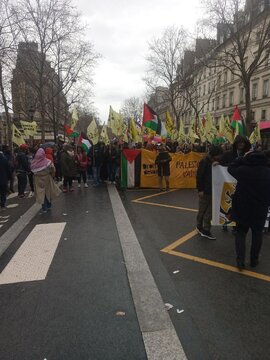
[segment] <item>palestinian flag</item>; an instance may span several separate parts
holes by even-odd
[[[143,121],[142,126],[143,126],[152,130],[156,132],[156,134],[163,136],[161,137],[166,137],[167,135],[167,131],[164,125],[160,120],[154,110],[150,108],[147,104],[144,104]]]
[[[236,104],[233,115],[232,116],[231,122],[231,126],[234,130],[235,128],[235,133],[240,134],[238,135],[243,135],[244,131],[244,128],[240,111],[237,105]]]
[[[79,136],[79,133],[74,131],[70,126],[66,125],[64,125],[64,129],[66,133],[66,134],[68,137],[75,138]]]
[[[77,145],[82,147],[85,153],[88,154],[89,150],[91,147],[92,146],[89,140],[83,138],[82,135],[83,134],[81,134],[78,140],[78,144]]]
[[[121,156],[121,187],[124,188],[130,188],[139,187],[140,183],[140,174],[141,150],[135,149],[123,149]]]

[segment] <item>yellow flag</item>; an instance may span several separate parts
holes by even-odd
[[[122,136],[124,135],[123,131],[125,130],[125,125],[123,125],[123,120],[122,115],[113,110],[114,109],[110,106],[109,116],[108,121],[108,127],[111,128],[112,131],[114,135],[118,136]]]
[[[25,142],[25,141],[21,133],[18,129],[13,123],[12,125],[12,142],[18,145],[19,146],[26,143]]]
[[[186,138],[185,132],[184,130],[184,126],[182,118],[181,118],[179,123],[179,127],[178,138],[177,140],[180,142],[184,142]]]
[[[136,143],[137,141],[137,132],[136,125],[134,119],[131,119],[130,122],[130,133],[132,141]]]
[[[37,123],[35,121],[31,122],[25,121],[20,120],[21,125],[25,135],[28,136],[34,136],[37,132]]]
[[[95,119],[93,119],[91,123],[89,125],[87,129],[87,134],[88,138],[92,141],[93,145],[97,144],[99,140],[99,134],[97,125]]]
[[[102,143],[103,141],[105,145],[109,145],[110,143],[107,131],[107,126],[105,125],[103,125],[100,135],[100,138],[99,138]]]
[[[75,128],[78,121],[78,115],[76,107],[74,106],[72,113],[71,124],[71,129],[74,130],[74,128]]]
[[[166,121],[165,126],[168,134],[171,135],[175,126],[173,121],[168,110],[166,112]]]
[[[213,123],[213,119],[210,113],[211,112],[207,112],[206,116],[205,129],[205,135],[208,142],[212,143],[215,138],[217,134],[217,129],[215,125]]]
[[[231,145],[233,142],[234,137],[233,136],[233,130],[230,125],[230,122],[229,117],[224,118],[223,114],[220,119],[219,126],[219,131],[227,140]]]
[[[196,134],[195,127],[195,122],[194,118],[192,118],[189,128],[188,134],[188,138],[191,143],[194,144],[196,139],[199,139],[198,135]]]
[[[251,144],[256,144],[257,142],[261,142],[261,140],[260,125],[258,122],[254,129],[249,138],[249,140]]]

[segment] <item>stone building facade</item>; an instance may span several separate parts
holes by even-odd
[[[216,41],[204,39],[197,39],[196,44],[196,49],[192,52],[188,51],[185,55],[180,68],[184,77],[191,77],[193,90],[189,88],[185,90],[184,86],[182,96],[177,99],[177,107],[184,109],[182,114],[186,126],[190,125],[191,118],[199,114],[200,119],[204,117],[208,111],[212,114],[217,123],[222,114],[231,116],[236,105],[240,108],[243,117],[245,120],[245,89],[237,73],[237,69],[233,68],[230,70],[225,67],[218,66],[216,61],[217,55],[223,54],[224,48],[232,46],[230,39],[230,34],[226,33],[224,26],[220,23],[217,27],[217,37]],[[265,60],[255,71],[250,81],[251,88],[252,122],[263,121],[270,121],[270,47],[264,51]],[[247,0],[246,5],[246,15],[249,11],[268,12],[268,18],[270,23],[270,0]],[[257,51],[256,35],[259,34],[260,24],[258,23],[251,35],[254,41],[250,41],[250,45],[245,59],[247,68],[248,67]],[[193,95],[193,105],[186,95],[186,90]],[[194,111],[194,104],[198,112]]]
[[[14,119],[15,124],[20,128],[20,120],[35,120],[38,125],[38,132],[37,139],[41,139],[41,123],[42,119],[41,112],[41,91],[43,100],[45,112],[45,122],[44,124],[46,140],[56,139],[58,133],[63,133],[63,128],[68,112],[68,107],[66,98],[61,89],[61,81],[60,79],[48,61],[43,59],[41,54],[38,49],[38,43],[20,43],[18,47],[16,66],[13,72],[13,77],[11,82]]]

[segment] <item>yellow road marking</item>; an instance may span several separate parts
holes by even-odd
[[[162,207],[175,209],[179,210],[183,210],[193,212],[198,212],[198,210],[196,209],[182,207],[170,205],[163,204],[157,203],[148,202],[139,200],[133,200],[132,202],[146,205],[157,206]]]
[[[157,193],[146,196],[133,200],[133,202],[136,202],[144,200],[150,198],[159,196],[170,193],[171,192],[177,191],[179,189],[173,189],[171,190]]]
[[[169,253],[177,247],[181,245],[185,242],[192,238],[193,237],[198,234],[197,230],[193,230],[193,231],[187,234],[174,242],[168,246],[161,250],[162,252]]]
[[[180,257],[200,263],[202,263],[211,266],[229,271],[243,275],[255,278],[269,282],[270,282],[270,276],[254,272],[247,270],[240,270],[236,267],[228,265],[214,261],[190,255],[181,252],[175,251],[168,251],[167,253],[171,255],[174,255]]]

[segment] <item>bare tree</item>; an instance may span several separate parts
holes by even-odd
[[[15,57],[15,44],[17,37],[18,39],[19,32],[15,30],[15,25],[14,18],[11,11],[10,5],[8,0],[1,0],[0,3],[0,92],[1,96],[0,101],[1,106],[4,108],[7,125],[7,138],[8,144],[12,152],[13,147],[12,138],[12,122],[9,111],[11,108],[11,91],[10,87],[11,75],[11,69],[12,63],[10,60]]]
[[[17,17],[22,16],[24,21],[20,22],[20,27],[23,43],[28,44],[34,43],[38,44],[38,51],[28,51],[28,57],[29,67],[21,66],[20,71],[23,72],[30,86],[34,89],[32,99],[32,105],[39,111],[41,118],[41,129],[42,141],[45,141],[45,129],[48,117],[53,122],[55,135],[58,132],[60,115],[62,112],[67,113],[67,103],[61,104],[59,99],[69,95],[69,102],[72,103],[78,99],[79,91],[75,89],[77,85],[83,81],[90,83],[92,73],[91,71],[95,63],[97,56],[94,52],[91,44],[83,39],[84,31],[84,27],[80,26],[81,21],[70,0],[21,0],[13,10]],[[33,72],[28,72],[30,67]]]
[[[122,107],[120,110],[120,111],[124,118],[128,120],[133,119],[134,119],[136,123],[140,124],[141,123],[143,107],[143,102],[141,98],[137,97],[132,97],[125,99]]]
[[[252,115],[251,96],[251,78],[257,70],[264,66],[269,55],[270,39],[270,7],[268,2],[261,0],[206,0],[204,1],[208,15],[208,22],[211,26],[218,27],[218,32],[217,47],[211,54],[211,56],[207,55],[206,64],[215,63],[215,66],[228,70],[240,79],[245,91],[246,123],[249,133],[251,130]]]
[[[181,95],[182,90],[181,85],[177,79],[178,73],[178,68],[181,62],[187,42],[187,32],[182,28],[177,28],[173,26],[166,29],[160,38],[155,38],[149,45],[149,52],[146,58],[149,66],[144,80],[148,88],[153,93],[158,88],[161,95],[163,104],[171,109],[174,119],[178,125],[183,109],[176,107],[176,101]]]

